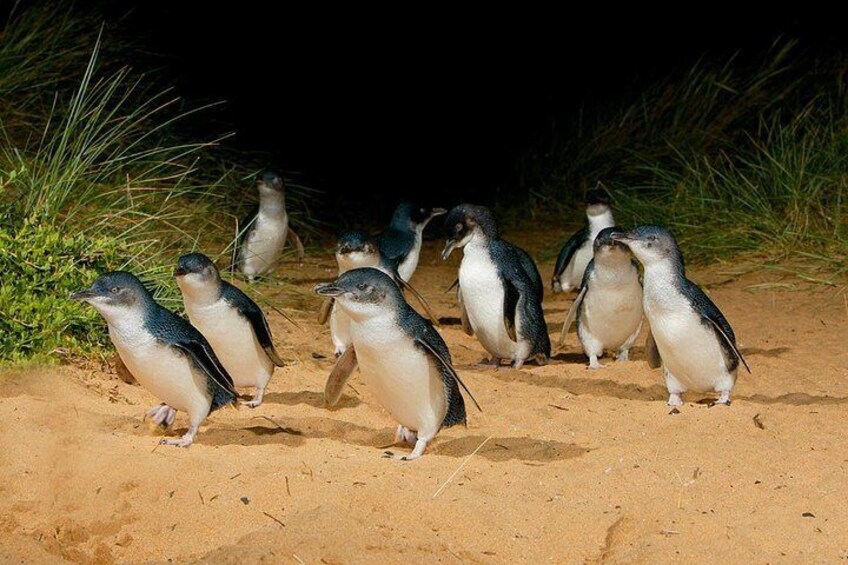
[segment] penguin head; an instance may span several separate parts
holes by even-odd
[[[258,175],[256,183],[260,194],[265,193],[269,194],[274,193],[284,193],[284,182],[282,176],[276,172],[269,170],[265,170]]]
[[[617,235],[624,235],[625,233],[622,229],[615,227],[610,227],[600,231],[596,237],[593,244],[593,252],[595,257],[605,258],[618,256],[622,257],[629,256],[629,250],[627,246],[613,238]]]
[[[669,259],[682,263],[678,246],[674,237],[668,230],[662,227],[653,225],[647,225],[638,227],[628,233],[612,233],[611,238],[628,246],[632,252],[641,263],[646,266]]]
[[[363,318],[376,315],[382,311],[388,306],[393,306],[403,301],[397,284],[387,275],[381,271],[373,268],[357,268],[343,273],[334,281],[317,285],[313,290],[318,294],[325,297],[334,298],[349,315],[354,318]]]
[[[179,260],[173,274],[182,292],[192,292],[211,285],[212,287],[217,288],[220,281],[220,276],[216,267],[210,258],[201,253],[191,253],[180,256]]]
[[[442,254],[442,259],[447,259],[454,249],[463,247],[470,242],[476,233],[480,233],[489,238],[495,238],[499,237],[496,223],[490,210],[486,207],[467,204],[462,204],[453,208],[447,215],[444,223],[445,227],[446,244]]]
[[[609,211],[611,206],[611,196],[604,188],[598,188],[587,191],[585,198],[585,202],[587,206],[587,214],[590,216],[597,216],[605,213]]]
[[[107,321],[143,308],[153,303],[152,297],[139,279],[130,273],[121,271],[114,271],[102,275],[96,279],[90,288],[70,294],[70,299],[85,301],[94,307]]]
[[[349,231],[342,234],[338,241],[336,253],[336,258],[341,272],[361,267],[370,267],[375,266],[379,263],[380,255],[378,244],[371,238],[362,232],[358,231]]]
[[[434,208],[427,206],[419,205],[409,202],[402,202],[395,210],[392,220],[392,225],[396,227],[402,227],[406,225],[413,229],[425,226],[432,219],[437,216],[446,214],[447,210],[443,208]]]

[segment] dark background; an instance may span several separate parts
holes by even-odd
[[[453,202],[464,199],[487,203],[516,198],[515,160],[523,153],[541,146],[554,125],[568,120],[583,108],[592,112],[657,78],[690,66],[699,56],[724,57],[737,50],[754,58],[781,35],[801,39],[803,48],[825,52],[846,43],[840,19],[805,4],[805,13],[772,11],[746,15],[713,4],[687,5],[685,11],[622,11],[607,4],[588,9],[564,3],[549,11],[494,11],[489,8],[469,13],[424,4],[415,9],[322,6],[312,9],[268,2],[239,1],[220,4],[198,0],[89,3],[112,19],[121,18],[121,30],[157,56],[182,94],[193,103],[227,100],[204,125],[211,130],[238,132],[230,142],[333,196],[375,205],[405,196]]]

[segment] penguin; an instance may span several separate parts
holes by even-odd
[[[285,204],[285,188],[283,178],[277,173],[270,171],[264,171],[256,178],[260,201],[242,222],[242,227],[236,248],[236,269],[253,282],[257,276],[266,274],[273,269],[282,252],[287,239],[296,249],[298,261],[303,261],[304,249],[301,240],[290,227]]]
[[[551,347],[542,309],[542,282],[535,265],[527,253],[501,239],[496,223],[489,209],[481,206],[462,204],[451,210],[445,221],[447,240],[442,256],[446,260],[455,248],[462,247],[464,252],[459,271],[457,295],[464,329],[469,335],[476,334],[481,344],[492,356],[492,364],[497,366],[503,358],[511,359],[514,367],[519,370],[527,359],[535,358],[538,363],[544,363],[550,355]]]
[[[578,324],[578,335],[585,354],[589,359],[588,369],[598,369],[602,367],[598,360],[605,350],[617,350],[616,361],[628,361],[629,351],[641,330],[643,315],[643,295],[638,266],[627,247],[611,238],[615,233],[624,233],[620,229],[612,227],[600,231],[593,244],[593,257],[585,271],[579,295],[572,305],[562,329],[560,345],[563,343],[571,323],[576,319]]]
[[[157,303],[139,280],[129,272],[115,271],[100,276],[90,288],[72,294],[71,299],[85,301],[95,308],[107,322],[110,338],[123,362],[139,383],[164,403],[150,409],[147,414],[153,417],[155,422],[166,427],[173,423],[176,411],[186,411],[190,425],[186,434],[179,439],[162,439],[160,443],[185,447],[192,444],[200,426],[211,412],[226,405],[235,404],[238,397],[233,385],[233,380],[201,333],[186,321]]]
[[[441,428],[466,423],[466,409],[459,387],[463,388],[472,400],[476,403],[454,369],[448,348],[436,329],[407,304],[400,289],[392,278],[376,268],[356,268],[340,275],[335,281],[316,285],[315,293],[332,299],[350,317],[350,335],[355,355],[355,363],[359,364],[367,386],[377,400],[399,424],[394,442],[414,443],[413,452],[399,459],[410,461],[422,456],[428,442],[432,441]],[[354,365],[347,362],[348,357],[342,356],[328,379],[325,397],[330,406],[337,401]],[[392,452],[386,452],[385,456],[396,457]]]
[[[236,387],[255,387],[254,397],[244,404],[251,408],[259,406],[262,402],[266,388],[276,367],[283,367],[284,363],[275,349],[267,321],[260,307],[242,291],[228,282],[221,279],[219,271],[208,257],[200,253],[190,253],[180,257],[174,275],[183,296],[185,310],[192,325],[200,331],[212,346],[220,361],[232,377]]]
[[[668,404],[672,406],[682,405],[682,394],[687,391],[720,393],[716,403],[729,405],[731,391],[735,383],[740,362],[750,371],[747,363],[738,348],[733,330],[719,309],[698,286],[686,278],[682,256],[674,236],[661,226],[639,226],[629,233],[613,233],[612,239],[627,245],[643,266],[643,307],[651,329],[648,345],[650,364],[661,361],[669,397]],[[654,343],[659,358],[651,360]]]
[[[438,326],[438,321],[427,302],[419,292],[407,282],[400,277],[397,266],[394,262],[390,261],[381,254],[378,243],[360,231],[349,231],[342,234],[337,244],[336,257],[340,275],[354,268],[376,268],[391,277],[402,290],[410,292],[421,305],[431,323]],[[334,307],[333,299],[327,299],[322,306],[319,316],[319,323],[323,325],[329,317],[331,336],[337,357],[342,355],[350,344],[348,328],[349,322],[347,315],[339,309]]]
[[[408,282],[416,270],[421,249],[424,229],[433,218],[448,213],[444,208],[433,208],[417,206],[407,201],[398,205],[394,212],[390,225],[379,237],[379,246],[381,254],[389,261],[396,263],[398,272],[403,280]]]
[[[593,254],[593,242],[600,231],[606,228],[616,226],[611,209],[611,199],[609,194],[606,190],[599,188],[587,191],[585,199],[588,223],[573,235],[563,246],[558,256],[552,281],[552,285],[554,293],[578,290],[583,279],[584,272]]]

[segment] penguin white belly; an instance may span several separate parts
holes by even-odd
[[[380,404],[404,427],[418,432],[419,436],[432,437],[439,430],[447,412],[447,404],[444,385],[438,370],[425,353],[417,348],[411,338],[399,329],[392,315],[384,315],[360,321],[351,319],[350,329],[352,341],[355,348],[359,365],[367,386]]]
[[[185,411],[190,415],[205,417],[211,407],[211,396],[207,390],[206,379],[195,367],[189,355],[175,352],[170,346],[160,343],[150,335],[139,332],[117,330],[110,325],[109,330],[110,337],[126,367],[141,385],[159,400],[177,410]]]
[[[584,332],[599,342],[604,349],[617,349],[626,343],[640,328],[643,314],[642,299],[642,288],[635,276],[631,282],[608,285],[591,283],[581,306],[580,326],[581,338]]]
[[[262,274],[270,270],[281,254],[283,249],[288,229],[288,218],[286,213],[281,218],[267,216],[260,211],[255,221],[253,228],[246,239],[242,253],[242,270],[244,274],[250,276]]]
[[[464,306],[470,323],[479,341],[492,356],[502,359],[514,359],[519,345],[508,336],[504,320],[504,289],[497,267],[486,250],[470,249],[470,244],[465,249],[459,272],[460,287]],[[520,328],[518,323],[515,332],[520,336]]]
[[[577,289],[580,287],[584,273],[588,264],[593,257],[593,240],[589,239],[577,250],[569,263],[566,267],[560,280],[560,283],[564,292]]]
[[[707,392],[731,388],[735,379],[727,370],[723,352],[714,331],[701,322],[700,316],[693,310],[686,299],[682,295],[661,306],[646,300],[645,310],[651,325],[651,330],[661,356],[664,368],[687,390],[698,392]]]
[[[212,347],[214,352],[233,380],[236,387],[265,387],[272,376],[274,365],[259,343],[249,322],[222,299],[210,305],[198,307],[186,304],[186,311],[192,324],[202,333]]]
[[[419,260],[422,243],[422,236],[420,233],[416,233],[415,243],[412,249],[398,267],[398,273],[403,280],[408,282],[415,272]]]
[[[334,304],[331,312],[329,321],[331,336],[335,350],[335,355],[340,355],[345,352],[351,342],[350,331],[350,317],[338,304]]]

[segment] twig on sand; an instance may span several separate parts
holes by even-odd
[[[482,448],[493,436],[489,436],[467,457],[463,461],[457,468],[444,482],[439,488],[432,496],[431,499],[435,499],[448,485],[452,480],[459,472],[470,460],[473,456],[479,452]]]
[[[255,416],[251,419],[264,419],[270,422],[276,426],[279,430],[285,433],[292,435],[304,435],[300,431],[290,428],[284,427],[273,419],[267,416],[262,415],[260,416]]]
[[[269,513],[264,511],[262,513],[266,516],[270,518],[274,521],[278,523],[280,526],[284,528],[285,524],[280,520]]]
[[[305,565],[305,561],[296,554],[292,554],[292,557],[301,565]]]

